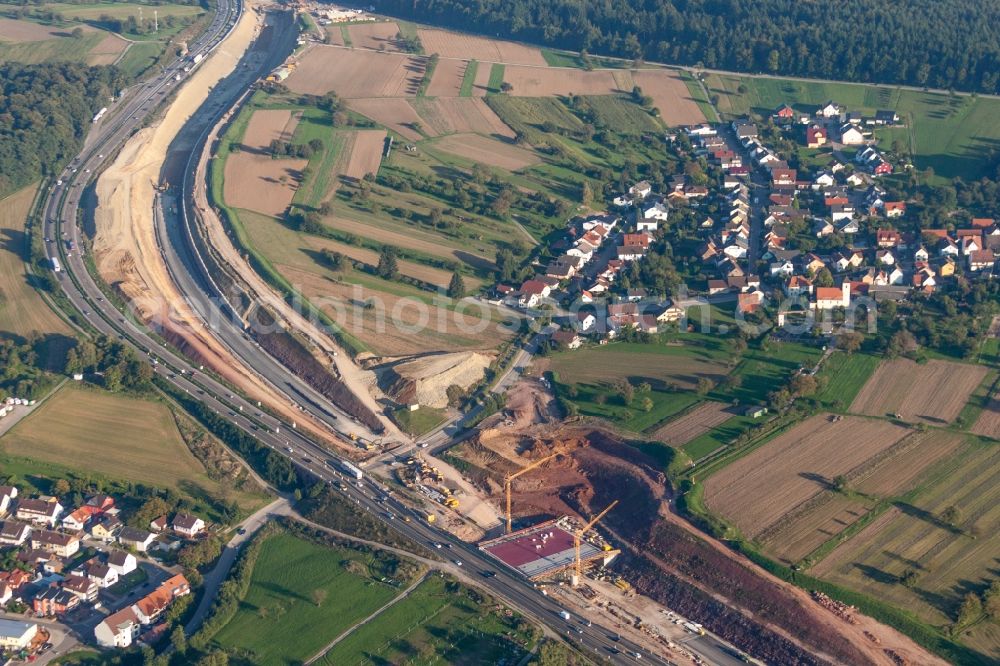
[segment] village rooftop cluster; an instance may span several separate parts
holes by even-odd
[[[73,626],[95,621],[94,642],[104,648],[124,648],[137,640],[152,641],[166,628],[159,620],[175,599],[190,593],[189,583],[177,567],[167,567],[146,555],[155,550],[173,551],[187,542],[207,536],[208,527],[203,519],[183,512],[156,518],[144,529],[125,525],[114,497],[104,494],[94,494],[68,513],[56,496],[22,497],[15,486],[0,486],[0,550],[14,566],[0,572],[0,607],[26,616],[48,617]],[[13,622],[0,626],[0,648],[24,656],[48,649],[47,633],[33,622]]]

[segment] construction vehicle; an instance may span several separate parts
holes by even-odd
[[[444,505],[450,508],[455,509],[459,507],[459,502],[456,498],[452,497],[448,497],[443,501]]]
[[[514,479],[538,467],[548,461],[556,457],[559,454],[551,454],[512,474],[507,474],[505,477],[506,513],[506,533],[511,533],[512,529],[511,492],[511,484]]]
[[[611,504],[577,531],[574,535],[575,561],[575,573],[571,580],[572,587],[577,587],[582,577],[581,546],[582,541],[586,533],[592,527],[618,504],[618,500],[614,500]]]

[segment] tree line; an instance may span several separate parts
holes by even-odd
[[[576,51],[712,68],[868,82],[891,83],[996,93],[1000,82],[1000,33],[993,28],[1000,23],[1000,0],[900,0],[889,4],[875,0],[845,0],[841,2],[799,2],[795,0],[654,0],[631,3],[576,0],[374,0],[377,11],[483,34],[510,38]]]
[[[14,191],[56,171],[59,166],[78,152],[93,117],[127,82],[126,74],[115,68],[106,66],[90,67],[75,63],[59,63],[28,65],[12,62],[0,64],[0,193]]]

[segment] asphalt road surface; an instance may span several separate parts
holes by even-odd
[[[176,82],[195,54],[207,54],[231,30],[243,9],[238,0],[219,0],[218,12],[206,32],[190,45],[189,57],[170,63],[161,74],[126,91],[88,138],[83,151],[62,172],[59,182],[47,193],[42,226],[47,258],[57,258],[64,268],[57,275],[65,296],[95,331],[121,339],[149,356],[160,379],[191,395],[265,445],[289,457],[304,474],[324,482],[340,484],[339,462],[328,450],[257,407],[157,339],[149,331],[114,309],[88,272],[79,251],[68,251],[66,240],[73,240],[76,247],[82,247],[77,219],[82,192],[105,161],[115,154]],[[669,660],[649,653],[605,627],[566,623],[557,615],[562,608],[520,575],[501,567],[477,549],[417,518],[408,523],[388,516],[402,516],[411,510],[392,497],[382,501],[378,486],[367,478],[364,482],[345,481],[343,495],[413,540],[451,544],[450,554],[466,568],[481,572],[495,571],[496,576],[482,579],[481,586],[564,637],[581,649],[599,655],[613,663],[634,663],[637,651],[645,663],[668,664]],[[207,110],[194,116],[190,130],[202,138],[231,95],[238,98],[240,80],[234,79],[216,89],[205,103]],[[242,349],[240,356],[258,370],[273,361],[257,348],[247,356],[242,333],[234,333],[232,327],[221,327],[217,332],[231,349]],[[167,242],[164,249],[175,278],[188,272],[182,255],[184,245]],[[708,654],[717,650],[697,647],[708,638],[687,643],[712,663],[736,666],[739,661]],[[179,281],[188,301],[200,301],[200,275]],[[328,421],[331,405],[323,399],[316,405],[302,405],[317,418]],[[292,374],[279,366],[283,379],[296,388]],[[727,647],[719,640],[711,644],[723,652]],[[266,67],[270,61],[262,59],[259,66]]]

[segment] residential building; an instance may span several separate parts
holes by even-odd
[[[99,591],[98,585],[88,577],[74,573],[65,578],[62,583],[63,589],[77,596],[85,603],[91,603],[97,599]]]
[[[817,310],[827,310],[840,307],[848,307],[850,303],[850,283],[845,280],[841,287],[819,287],[815,289],[815,295],[814,308]]]
[[[77,532],[83,531],[92,515],[91,511],[84,507],[80,507],[63,517],[61,522],[63,528],[69,530]]]
[[[89,561],[84,568],[87,577],[103,589],[109,588],[118,582],[119,577],[117,571],[104,563],[95,559]]]
[[[860,145],[864,143],[865,139],[863,132],[857,127],[851,124],[845,124],[840,129],[840,142],[845,145]]]
[[[33,549],[42,550],[64,558],[70,557],[80,550],[80,540],[78,536],[49,530],[41,529],[39,530],[33,530],[31,534],[31,546]]]
[[[0,545],[11,546],[19,546],[23,544],[31,534],[31,527],[27,524],[12,520],[8,520],[0,522]]]
[[[127,607],[104,618],[101,622],[97,624],[94,630],[95,639],[100,647],[113,648],[122,648],[129,647],[140,632],[141,624],[133,607]]]
[[[976,272],[991,270],[995,263],[995,257],[992,251],[988,250],[976,250],[968,254],[968,261],[969,271]]]
[[[123,526],[119,518],[115,516],[105,516],[101,521],[91,527],[90,533],[93,538],[108,543],[113,542],[116,536]]]
[[[145,552],[155,539],[155,535],[147,531],[129,527],[126,526],[120,530],[117,537],[120,544],[126,547],[131,548],[139,552]]]
[[[55,497],[48,498],[30,499],[20,500],[17,505],[16,516],[18,520],[26,521],[36,525],[46,525],[50,528],[54,526],[65,510]]]
[[[825,145],[827,142],[828,137],[826,129],[817,125],[812,125],[806,129],[806,145],[810,148],[816,148]]]
[[[10,510],[13,504],[13,500],[18,496],[18,490],[15,486],[7,485],[0,485],[0,516],[5,516]]]
[[[145,625],[154,622],[169,606],[172,601],[176,598],[190,593],[190,587],[184,575],[178,574],[163,582],[156,590],[135,603],[132,607],[141,623]]]
[[[0,652],[6,651],[15,652],[25,649],[34,641],[38,632],[38,625],[34,623],[5,619],[0,619]]]
[[[137,561],[134,555],[125,551],[115,549],[110,551],[108,557],[107,564],[121,576],[126,575],[136,570],[137,566]]]
[[[33,610],[37,615],[46,616],[51,616],[60,615],[69,611],[77,607],[80,603],[80,597],[70,592],[55,586],[51,586],[40,591],[36,594],[32,601]]]

